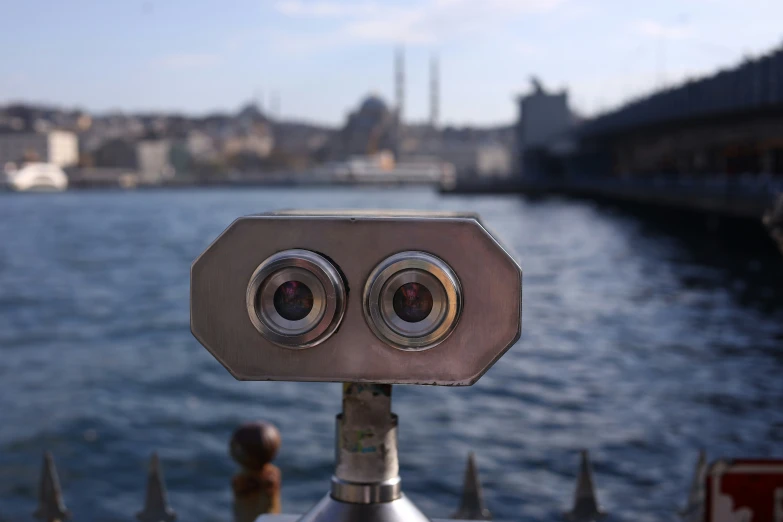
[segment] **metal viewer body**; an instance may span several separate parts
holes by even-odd
[[[235,221],[193,264],[191,272],[191,329],[195,337],[239,380],[343,381],[342,411],[336,418],[336,463],[328,494],[301,518],[273,515],[263,515],[262,520],[312,522],[426,522],[430,520],[402,493],[397,442],[398,417],[391,410],[392,384],[472,385],[520,338],[522,269],[474,215],[391,212],[308,212],[304,211],[249,216]],[[491,516],[482,504],[479,514],[482,520]]]

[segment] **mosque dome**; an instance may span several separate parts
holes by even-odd
[[[384,113],[388,111],[388,108],[386,104],[379,96],[373,94],[366,97],[362,103],[359,112],[362,113],[366,113],[370,112],[375,113]]]

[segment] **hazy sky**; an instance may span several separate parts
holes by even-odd
[[[174,110],[197,114],[213,110],[234,110],[255,95],[269,103],[270,93],[279,92],[283,117],[337,124],[366,94],[374,92],[392,101],[394,46],[405,43],[407,67],[406,118],[421,121],[428,115],[428,64],[431,53],[439,54],[441,65],[441,120],[448,123],[508,123],[516,118],[515,96],[529,89],[529,76],[536,75],[549,87],[568,88],[575,109],[588,114],[611,107],[633,95],[739,62],[745,55],[757,55],[783,44],[783,0],[751,0],[409,0],[389,2],[354,0],[280,0],[38,1],[0,0],[0,103],[25,100],[98,110]]]

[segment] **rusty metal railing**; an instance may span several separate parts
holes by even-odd
[[[281,513],[280,495],[281,475],[279,468],[271,463],[280,447],[280,433],[270,423],[258,422],[241,426],[233,434],[229,448],[230,455],[241,466],[231,483],[233,494],[233,522],[253,522],[263,514]],[[72,517],[65,503],[53,455],[47,451],[44,455],[39,486],[38,507],[32,515],[41,522],[64,522]],[[574,522],[587,522],[601,520],[607,515],[599,506],[589,453],[583,449],[580,457],[572,508],[563,514],[563,520]],[[135,517],[141,522],[173,522],[177,515],[169,504],[161,462],[156,452],[150,457],[143,508]],[[492,515],[485,502],[475,456],[472,452],[468,455],[459,507],[451,518],[457,520],[492,520]],[[705,453],[701,452],[694,471],[694,475],[686,505],[679,514],[684,522],[696,522],[702,519],[704,495],[703,486],[706,467]]]

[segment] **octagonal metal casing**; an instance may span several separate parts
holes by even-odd
[[[191,266],[191,328],[193,335],[238,380],[268,380],[440,385],[472,385],[519,339],[521,329],[522,270],[513,258],[486,229],[475,215],[465,214],[381,212],[322,212],[288,211],[242,217],[233,222]],[[246,307],[246,291],[254,271],[268,256],[290,249],[303,249],[315,252],[331,260],[344,277],[348,291],[346,311],[339,328],[321,344],[305,349],[293,349],[277,345],[265,339],[252,323]],[[373,334],[365,319],[362,292],[368,278],[375,267],[386,258],[403,251],[419,251],[437,256],[453,269],[462,285],[463,301],[459,322],[449,336],[437,346],[422,351],[405,351],[386,344]]]

